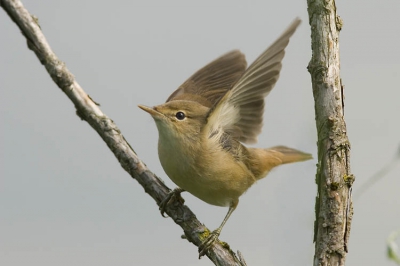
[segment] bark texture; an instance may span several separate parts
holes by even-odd
[[[318,164],[316,176],[316,181],[318,188],[315,207],[316,217],[314,228],[315,253],[313,265],[345,265],[348,242],[353,211],[351,197],[351,188],[354,178],[350,171],[350,145],[347,135],[344,117],[344,101],[343,88],[340,77],[339,42],[339,32],[342,27],[342,20],[337,16],[335,2],[331,0],[326,1],[318,0],[308,0],[309,23],[311,27],[312,57],[308,67],[312,80],[312,85],[315,104],[316,124],[318,136]]]
[[[89,123],[92,128],[98,133],[113,153],[121,165],[130,175],[133,178],[139,182],[147,193],[156,201],[157,205],[165,198],[170,190],[156,175],[152,173],[138,157],[136,153],[125,139],[115,123],[100,110],[99,105],[88,95],[83,90],[63,62],[59,60],[50,47],[38,24],[37,19],[30,14],[18,0],[0,0],[0,5],[14,22],[15,22],[27,40],[28,47],[34,52],[53,80],[74,104],[76,108],[77,115],[83,120]],[[197,220],[195,214],[185,205],[179,202],[167,206],[166,212],[183,230],[187,240],[199,246],[203,240],[210,232],[201,222]],[[232,251],[227,243],[223,243],[217,242],[207,254],[208,258],[216,265],[245,265],[244,259],[239,254],[239,259]]]

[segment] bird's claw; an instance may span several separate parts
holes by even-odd
[[[214,231],[210,233],[208,237],[200,244],[198,248],[199,254],[199,259],[207,253],[213,245],[218,238],[220,233],[218,230],[214,230]]]
[[[159,206],[159,211],[160,209],[161,215],[165,218],[169,217],[167,216],[164,215],[166,208],[169,204],[174,202],[178,202],[182,204],[185,202],[181,195],[180,195],[184,190],[180,188],[175,188],[175,189],[169,192],[167,196],[163,199]]]

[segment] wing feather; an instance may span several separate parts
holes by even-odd
[[[196,72],[175,91],[171,94],[167,100],[167,102],[177,100],[194,100],[208,107],[211,107],[217,103],[225,94],[229,90],[234,86],[245,71],[247,64],[244,56],[239,50],[234,50],[218,58]]]
[[[297,18],[280,37],[249,66],[249,67],[235,84],[232,89],[227,91],[225,95],[218,101],[214,105],[209,112],[206,130],[210,132],[228,132],[236,139],[244,143],[253,143],[257,141],[257,137],[261,131],[264,109],[264,99],[275,85],[278,79],[282,65],[281,61],[284,57],[285,51],[291,37],[302,20]]]

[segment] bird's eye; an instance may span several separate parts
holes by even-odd
[[[185,119],[186,116],[185,115],[183,112],[177,112],[175,116],[178,120],[182,120]]]

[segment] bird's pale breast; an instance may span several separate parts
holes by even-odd
[[[243,163],[237,160],[229,153],[219,147],[206,142],[207,140],[192,145],[186,145],[182,142],[168,138],[168,140],[164,139],[160,135],[159,146],[159,157],[164,170],[170,178],[176,185],[189,192],[200,199],[210,204],[220,206],[228,206],[233,200],[237,200],[256,180],[251,173]]]

